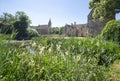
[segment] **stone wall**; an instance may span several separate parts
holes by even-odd
[[[101,33],[102,30],[106,24],[106,22],[99,21],[98,19],[95,21],[92,16],[93,11],[92,9],[88,16],[88,21],[87,25],[88,29],[88,34],[92,36],[95,36]]]

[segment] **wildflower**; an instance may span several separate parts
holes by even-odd
[[[13,61],[10,61],[11,64],[13,64]]]
[[[61,45],[57,45],[57,50],[60,50]]]
[[[28,64],[30,66],[34,66],[35,64],[34,60],[32,58]]]
[[[66,50],[65,55],[68,55],[68,51],[67,52]]]
[[[49,53],[53,50],[51,48],[48,49]]]
[[[101,44],[98,42],[95,44],[98,46]]]
[[[36,47],[37,45],[34,41],[32,44],[32,47]]]
[[[41,47],[39,54],[42,54],[44,51],[45,47]]]
[[[79,56],[76,56],[76,60],[79,61],[80,61],[81,55],[77,55]]]

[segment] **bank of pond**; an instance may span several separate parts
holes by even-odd
[[[120,76],[118,76],[119,72],[112,68],[115,66],[115,63],[118,63],[120,58],[120,48],[119,44],[109,41],[105,41],[104,39],[97,37],[99,38],[89,38],[91,37],[83,38],[78,38],[72,37],[68,38],[60,37],[62,38],[46,37],[38,37],[28,41],[20,41],[18,42],[10,40],[1,40],[0,45],[0,80],[3,81],[53,81],[104,81],[108,80],[109,81],[113,80],[114,81],[118,81],[120,80]]]

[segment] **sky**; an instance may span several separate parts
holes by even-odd
[[[83,24],[87,23],[87,17],[90,11],[89,6],[89,0],[0,0],[0,15],[2,15],[4,11],[5,12],[10,13],[14,15],[17,11],[23,11],[29,16],[31,21],[32,21],[32,24],[30,24],[36,26],[38,25],[47,24],[50,18],[52,22],[52,27],[57,27],[64,26],[66,24],[70,24],[76,22],[78,24]],[[117,15],[118,17],[120,16],[118,15]]]

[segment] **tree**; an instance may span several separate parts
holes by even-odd
[[[21,21],[19,20],[23,21],[26,20],[25,23],[26,21],[29,25],[31,22],[31,21],[28,16],[27,16],[25,12],[19,11],[17,11],[15,15],[16,22],[17,21]]]
[[[107,21],[114,19],[115,19],[115,14],[120,12],[120,0],[90,0],[89,6],[91,6],[89,8],[94,10],[94,13],[92,14],[94,19],[106,20]]]
[[[17,12],[15,16],[16,20],[17,20],[14,24],[14,30],[15,30],[17,34],[16,33],[15,39],[22,40],[22,39],[26,39],[28,35],[27,33],[27,29],[29,25],[31,22],[28,16],[23,12]]]
[[[7,34],[11,34],[13,30],[13,24],[15,21],[15,19],[13,15],[8,13],[2,13],[4,14],[0,16],[0,20],[3,26],[1,27],[1,31],[0,32],[3,33]]]
[[[52,29],[52,34],[57,34],[61,35],[63,30],[63,27],[55,27],[53,28]]]
[[[31,21],[28,16],[27,16],[25,12],[18,11],[18,13],[17,11],[14,17],[12,14],[6,13],[2,13],[4,14],[0,16],[0,33],[9,34],[13,34],[11,33],[16,32],[17,33],[15,37],[15,39],[21,39],[21,40],[26,38],[27,36],[27,27],[30,25]]]

